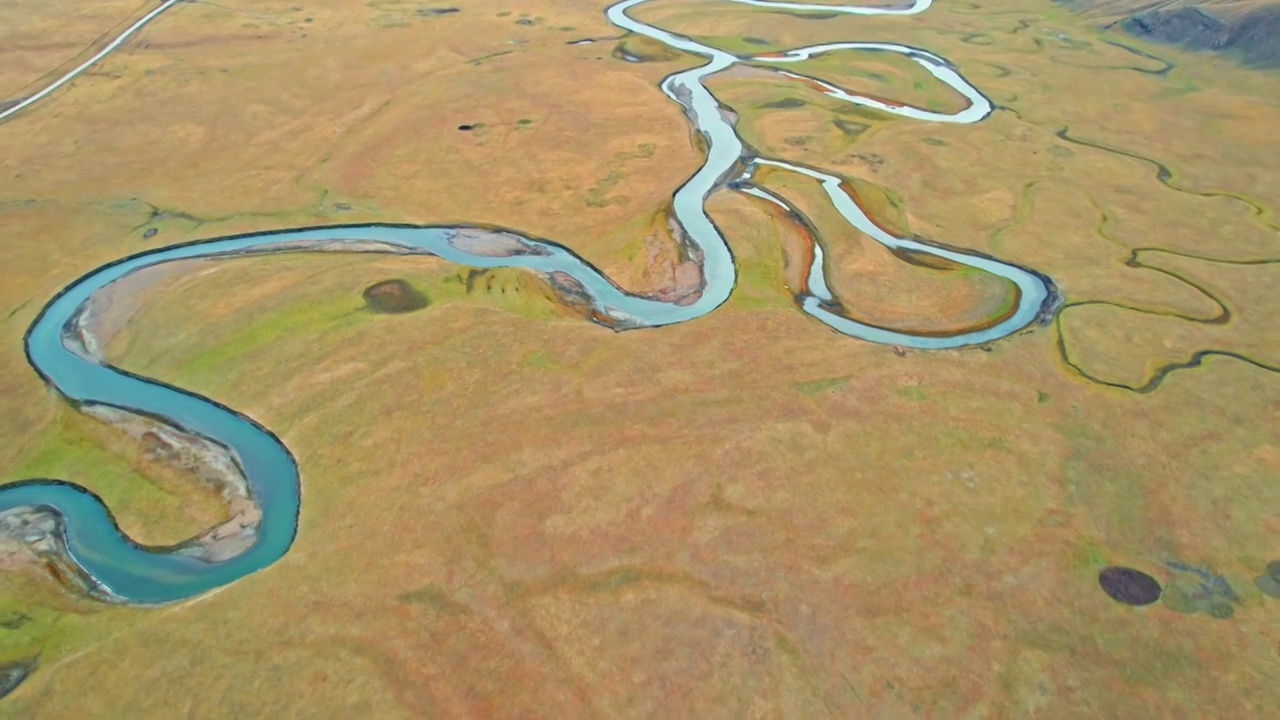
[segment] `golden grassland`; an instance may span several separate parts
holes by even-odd
[[[142,15],[151,5],[132,0],[100,0],[90,3],[46,2],[36,3],[20,0],[2,0],[0,5],[0,35],[5,40],[0,47],[0,103],[29,95],[61,75],[56,71],[70,69],[91,56],[94,50]]]
[[[280,563],[199,600],[161,609],[114,608],[74,599],[34,572],[0,574],[0,661],[41,654],[41,668],[0,704],[0,717],[392,717],[671,716],[741,717],[1268,716],[1280,708],[1280,604],[1253,589],[1250,578],[1280,554],[1280,398],[1276,375],[1232,357],[1212,356],[1141,394],[1096,381],[1143,388],[1166,366],[1211,348],[1278,365],[1275,208],[1280,204],[1280,150],[1268,139],[1280,116],[1280,79],[1205,57],[1146,47],[1177,66],[1165,76],[1050,3],[940,3],[920,17],[806,19],[724,3],[663,1],[635,14],[752,54],[835,40],[901,41],[944,55],[1004,109],[976,126],[942,126],[840,107],[805,86],[740,73],[710,83],[738,111],[744,137],[765,154],[842,174],[887,224],[940,243],[987,252],[1054,277],[1069,304],[1054,324],[980,350],[897,353],[835,334],[793,307],[809,240],[775,205],[725,190],[708,202],[741,264],[737,294],[710,317],[675,327],[615,334],[551,303],[542,283],[509,270],[482,274],[424,258],[299,255],[203,262],[156,278],[107,350],[114,363],[214,397],[277,431],[301,461],[304,506],[297,543]],[[569,39],[618,37],[594,3],[478,0],[439,16],[445,2],[329,6],[239,1],[180,5],[69,90],[0,127],[0,481],[47,475],[79,481],[104,497],[127,532],[147,542],[172,542],[209,526],[221,510],[211,493],[159,466],[107,427],[73,413],[43,387],[22,356],[21,335],[47,298],[80,274],[131,251],[233,232],[340,222],[494,223],[565,243],[631,290],[662,290],[678,255],[654,218],[699,160],[685,119],[655,85],[691,57],[630,64],[611,56],[617,40],[570,46]],[[830,282],[852,309],[889,322],[951,323],[992,312],[1007,289],[987,279],[900,263],[822,215],[806,182],[768,174],[761,183],[809,209],[836,265]],[[1095,573],[1106,564],[1134,565],[1173,586],[1187,579],[1167,559],[1211,569],[1240,594],[1229,619],[1116,604],[1099,590]],[[382,316],[363,310],[362,289],[402,277],[432,300],[419,312]],[[890,99],[918,103],[921,91],[900,78],[881,89]],[[1143,156],[1170,168],[1168,186]]]

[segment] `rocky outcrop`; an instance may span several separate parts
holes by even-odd
[[[1053,0],[1075,11],[1109,18],[1106,27],[1117,27],[1130,36],[1151,42],[1178,46],[1191,51],[1222,53],[1247,66],[1259,68],[1280,68],[1280,2],[1245,0],[1086,0]]]
[[[1228,46],[1240,52],[1243,62],[1252,66],[1268,68],[1280,68],[1280,4],[1252,11],[1233,23]]]
[[[1146,40],[1179,45],[1189,50],[1229,52],[1246,65],[1257,67],[1280,68],[1280,5],[1259,8],[1234,18],[1220,20],[1195,7],[1185,7],[1172,10],[1151,10],[1130,16],[1121,22],[1122,29],[1129,34]]]
[[[1152,41],[1179,44],[1189,49],[1200,50],[1214,50],[1226,47],[1230,33],[1226,24],[1206,14],[1197,8],[1189,7],[1166,11],[1156,10],[1139,13],[1122,20],[1121,27],[1131,35]]]

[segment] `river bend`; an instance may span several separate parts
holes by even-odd
[[[479,227],[370,224],[291,229],[215,238],[138,253],[98,268],[70,284],[44,307],[25,335],[27,358],[46,383],[77,408],[137,433],[152,432],[199,451],[226,475],[227,486],[250,502],[254,511],[171,548],[143,547],[124,535],[99,497],[77,484],[51,479],[25,480],[0,487],[0,534],[32,546],[39,555],[60,561],[82,588],[103,600],[156,605],[190,598],[236,580],[279,560],[294,541],[300,504],[298,465],[280,438],[254,420],[206,397],[113,367],[100,353],[91,330],[95,294],[130,274],[169,262],[271,253],[333,251],[434,256],[461,265],[480,268],[518,267],[543,277],[567,301],[589,307],[592,320],[619,330],[687,322],[711,312],[729,297],[737,280],[731,248],[706,211],[705,201],[713,191],[728,187],[786,206],[782,200],[749,183],[753,169],[767,165],[818,179],[834,207],[852,227],[885,246],[933,254],[1007,279],[1018,288],[1018,304],[1010,314],[989,327],[947,336],[913,334],[859,323],[831,311],[821,248],[816,246],[801,309],[838,331],[868,341],[925,349],[953,348],[991,342],[1028,327],[1053,308],[1053,286],[1039,274],[986,256],[941,248],[913,238],[897,237],[881,228],[839,187],[841,179],[824,171],[751,155],[734,128],[733,117],[703,83],[710,76],[742,62],[774,66],[781,76],[814,83],[786,69],[787,65],[826,53],[859,50],[902,54],[965,97],[968,107],[956,113],[939,113],[862,96],[818,80],[818,88],[832,98],[927,122],[972,123],[989,116],[993,105],[946,60],[924,50],[891,43],[829,43],[763,56],[738,56],[632,18],[628,11],[650,0],[623,0],[605,10],[613,25],[707,60],[702,64],[664,79],[660,89],[679,105],[706,142],[706,161],[673,195],[671,212],[688,255],[700,265],[703,279],[699,294],[677,304],[626,292],[564,245],[507,230]],[[167,0],[81,65],[0,116],[0,121],[30,109],[180,0]],[[725,1],[767,10],[807,10],[856,15],[911,15],[928,9],[932,0],[918,0],[905,9],[742,0]]]

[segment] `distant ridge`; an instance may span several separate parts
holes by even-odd
[[[1224,53],[1247,66],[1259,68],[1280,68],[1280,2],[1252,0],[1053,0],[1058,4],[1079,12],[1110,19],[1104,27],[1118,27],[1124,32],[1134,37],[1154,42],[1176,45],[1188,50]]]

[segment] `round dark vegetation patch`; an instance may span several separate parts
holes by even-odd
[[[1114,600],[1130,605],[1139,606],[1151,604],[1158,600],[1162,591],[1160,584],[1152,576],[1132,568],[1113,566],[1106,568],[1099,573],[1099,584],[1106,594]]]
[[[1270,597],[1280,599],[1280,561],[1273,561],[1268,564],[1265,572],[1255,578],[1254,582],[1257,588],[1266,595]]]
[[[366,288],[363,292],[363,297],[369,310],[381,313],[405,313],[421,309],[427,306],[428,302],[426,297],[402,279],[391,279],[376,283]]]

